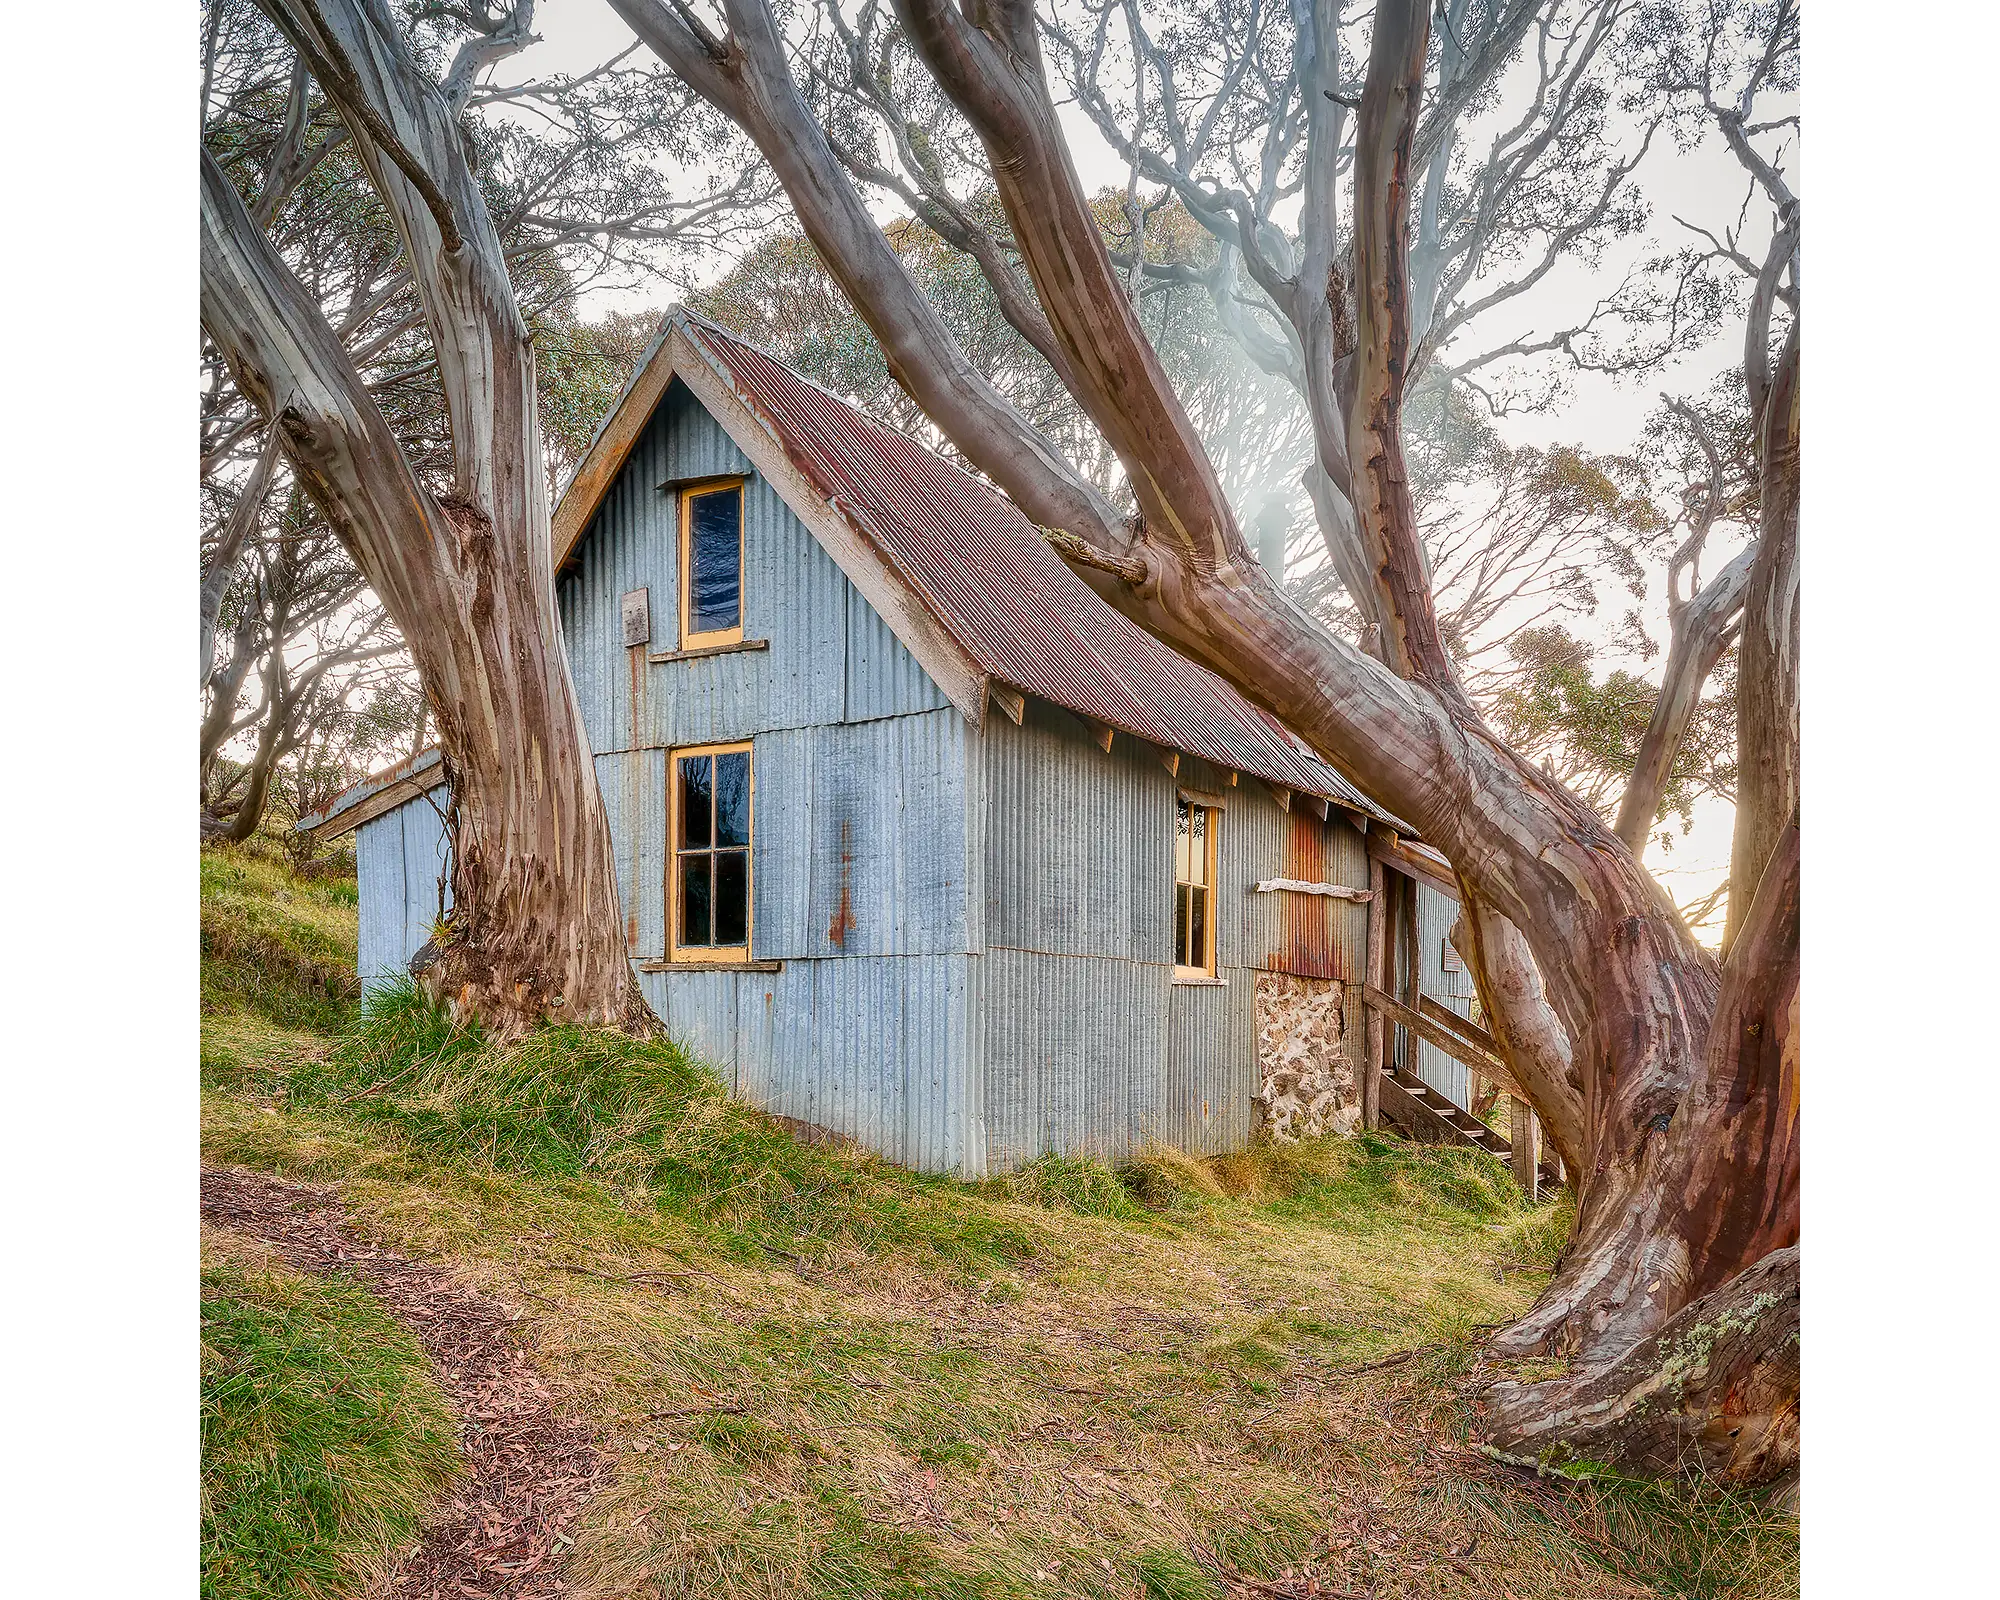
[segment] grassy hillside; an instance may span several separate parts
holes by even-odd
[[[799,1145],[672,1046],[564,1029],[497,1051],[403,990],[360,1012],[352,991],[353,884],[294,884],[277,861],[217,850],[204,859],[204,1159],[339,1186],[358,1229],[397,1250],[447,1261],[472,1285],[527,1314],[545,1376],[617,1462],[569,1556],[578,1595],[1191,1596],[1259,1593],[1510,1596],[1772,1595],[1796,1592],[1795,1523],[1723,1492],[1528,1481],[1468,1450],[1463,1392],[1482,1330],[1530,1303],[1568,1228],[1560,1206],[1525,1207],[1501,1167],[1481,1155],[1363,1137],[1199,1162],[1162,1151],[1124,1171],[1054,1158],[983,1186],[915,1176],[841,1147]],[[242,1588],[211,1572],[215,1595],[315,1591]]]
[[[205,1230],[202,1255],[203,1596],[345,1595],[357,1593],[417,1531],[422,1515],[449,1481],[456,1462],[455,1426],[417,1342],[365,1291],[345,1278],[319,1279],[291,1271],[247,1240]]]

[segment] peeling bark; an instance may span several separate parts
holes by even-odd
[[[651,1025],[630,975],[607,826],[554,609],[547,496],[535,400],[534,361],[496,235],[469,170],[462,133],[437,89],[412,58],[383,0],[272,0],[271,14],[306,57],[329,65],[321,86],[338,107],[372,181],[396,220],[433,340],[452,428],[453,486],[438,496],[417,479],[340,342],[211,157],[202,160],[202,318],[242,390],[281,436],[296,479],[319,507],[400,628],[424,680],[454,793],[453,911],[435,981],[454,1007],[504,1038],[547,1018],[643,1028]]]
[[[1759,881],[1779,836],[1801,807],[1798,683],[1799,611],[1800,331],[1795,318],[1774,375],[1764,393],[1759,434],[1761,494],[1759,539],[1744,599],[1738,679],[1738,780],[1730,881],[1739,887]],[[1732,948],[1750,912],[1747,897],[1733,892],[1724,937],[1724,950]]]
[[[1800,1258],[1795,1246],[1774,1252],[1683,1309],[1616,1363],[1581,1382],[1492,1383],[1480,1398],[1481,1449],[1504,1462],[1567,1475],[1652,1475],[1698,1470],[1728,1482],[1766,1482],[1797,1464],[1800,1432]]]

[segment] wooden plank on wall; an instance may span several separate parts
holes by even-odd
[[[1509,1108],[1509,1126],[1511,1164],[1516,1179],[1531,1202],[1538,1199],[1540,1154],[1540,1128],[1534,1112],[1527,1102],[1518,1096],[1512,1096]]]

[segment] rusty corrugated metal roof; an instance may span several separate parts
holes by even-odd
[[[374,816],[445,782],[440,747],[433,745],[368,775],[345,790],[322,810],[297,820],[294,831],[310,834],[323,841],[339,837]]]
[[[1144,632],[1108,605],[1059,558],[1024,515],[1008,499],[913,438],[889,428],[726,331],[684,311],[675,312],[677,325],[727,373],[736,392],[762,420],[795,466],[845,519],[877,547],[940,623],[992,678],[1159,745],[1392,820],[1337,772],[1310,754],[1280,723],[1210,672]]]

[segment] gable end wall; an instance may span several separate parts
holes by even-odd
[[[985,1168],[966,1037],[971,878],[965,779],[970,732],[961,715],[712,416],[675,380],[630,453],[558,584],[559,613],[613,836],[628,938],[644,995],[674,1035],[712,1065],[733,1091],[773,1112],[855,1139],[908,1166],[980,1175]],[[667,751],[676,747],[749,739],[754,747],[753,958],[783,964],[778,972],[644,969],[666,955]],[[769,648],[659,664],[645,657],[677,649],[678,503],[663,481],[745,473],[744,636]],[[650,645],[624,646],[619,598],[637,587],[649,590]]]

